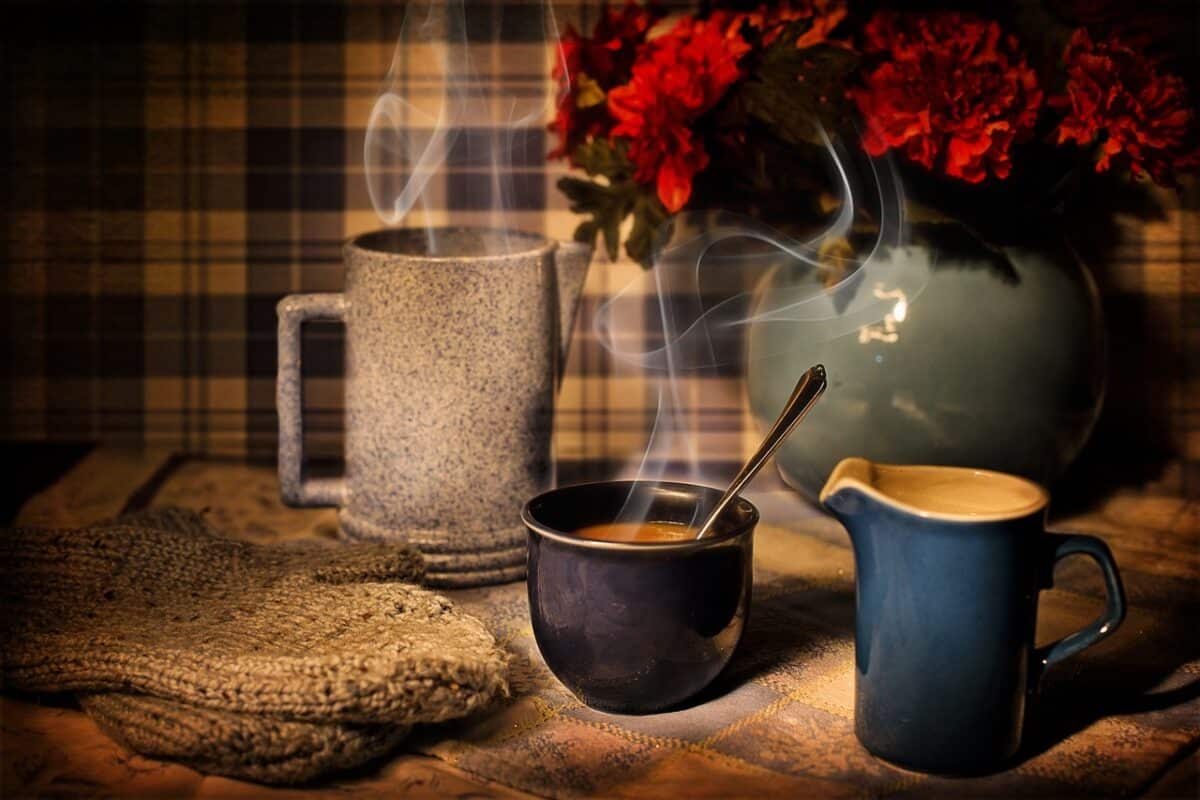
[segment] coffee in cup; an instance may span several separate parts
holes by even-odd
[[[644,543],[667,542],[678,542],[696,538],[699,529],[689,524],[671,522],[645,521],[643,522],[615,522],[590,525],[574,531],[574,535],[585,539],[614,542],[639,542]]]

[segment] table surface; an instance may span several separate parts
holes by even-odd
[[[1125,648],[1112,648],[1112,653],[1143,651],[1134,664],[1110,657],[1103,686],[1110,701],[1102,714],[1088,712],[1083,721],[1028,733],[1046,750],[1076,751],[1078,775],[1088,774],[1090,756],[1105,717],[1134,719],[1167,709],[1185,723],[1162,726],[1161,735],[1140,739],[1118,757],[1135,759],[1147,778],[1120,792],[1150,797],[1200,797],[1198,746],[1200,742],[1200,643],[1193,627],[1200,600],[1200,503],[1155,493],[1153,486],[1117,492],[1086,509],[1052,521],[1053,529],[1095,532],[1110,544],[1124,575],[1131,607],[1130,620],[1114,640],[1124,638]],[[265,787],[213,776],[132,755],[104,736],[68,697],[19,698],[0,698],[0,796],[101,795],[134,796],[374,796],[382,794],[410,797],[524,797],[528,794],[428,755],[401,753],[330,783],[299,789]],[[145,505],[181,462],[164,452],[103,449],[92,452],[54,484],[25,503],[17,523],[69,528]],[[633,796],[713,796],[789,794],[797,785],[767,774],[755,783],[723,772],[712,759],[674,759],[640,779],[637,775],[603,793]],[[752,494],[767,521],[786,529],[791,522],[814,547],[845,549],[845,542],[828,537],[828,524],[811,532],[812,509],[797,513],[802,503],[788,492],[772,490]],[[1082,701],[1070,686],[1098,680],[1091,664],[1059,678],[1047,691],[1051,705],[1069,715]],[[1073,601],[1099,603],[1100,584],[1084,564],[1064,566]],[[274,531],[273,538],[295,538],[328,521],[328,511],[297,511],[295,530]],[[951,784],[935,784],[943,794],[969,795],[988,788],[987,783]],[[1037,793],[1037,783],[1023,784],[1019,776],[1002,784],[1006,793]],[[1163,630],[1180,632],[1161,645]],[[864,782],[860,794],[877,794]],[[230,462],[228,470],[244,469]]]

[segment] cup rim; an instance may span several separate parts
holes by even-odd
[[[541,234],[508,227],[491,227],[479,225],[441,225],[427,227],[409,226],[387,227],[362,232],[348,239],[344,245],[344,250],[368,254],[393,260],[445,264],[468,261],[472,263],[495,261],[506,261],[544,255],[554,250],[558,243],[553,239]],[[455,233],[474,232],[504,235],[529,240],[531,244],[530,248],[501,253],[470,255],[426,255],[381,249],[363,244],[363,239],[384,234],[404,234],[413,233],[428,234],[429,232],[440,233]]]
[[[668,542],[617,542],[580,538],[568,532],[555,529],[535,519],[532,510],[534,504],[568,490],[576,490],[591,486],[627,486],[633,488],[638,485],[692,492],[699,490],[716,493],[718,497],[722,491],[706,485],[674,481],[640,480],[607,480],[584,482],[558,487],[539,494],[531,499],[523,506],[521,514],[522,521],[531,532],[567,545],[584,549],[646,553],[683,552],[700,549],[735,539],[753,530],[760,521],[760,512],[754,504],[740,494],[733,503],[745,507],[749,513],[747,521],[719,535],[699,540],[694,539]]]

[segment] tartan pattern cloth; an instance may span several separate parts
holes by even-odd
[[[390,64],[406,4],[384,0],[270,3],[228,0],[63,6],[26,0],[9,4],[2,57],[5,75],[1,325],[6,349],[0,382],[0,438],[159,444],[186,452],[262,456],[274,453],[275,302],[288,292],[337,291],[342,285],[341,242],[380,225],[367,194],[362,158],[363,130]],[[1200,492],[1200,410],[1195,389],[1200,367],[1200,268],[1195,183],[1181,197],[1167,196],[1167,214],[1147,223],[1127,219],[1121,244],[1103,256],[1099,277],[1107,296],[1115,378],[1097,438],[1126,459],[1165,450],[1183,457],[1182,466],[1158,478],[1165,492]],[[638,266],[600,260],[593,265],[559,403],[557,449],[560,461],[578,477],[608,474],[640,456],[655,417],[656,394],[644,375],[613,360],[587,326],[601,302],[636,278]],[[507,73],[486,75],[482,95],[545,92],[553,51],[512,21],[536,7],[533,1],[466,3],[473,24],[503,40]],[[531,126],[511,165],[514,190],[508,225],[566,238],[576,223],[553,184],[564,166],[544,162],[552,143],[541,126]],[[312,454],[336,457],[342,428],[341,330],[319,324],[306,334],[306,424]],[[703,434],[699,455],[727,477],[757,434],[743,410],[740,375],[721,374],[695,384],[705,403],[687,422]],[[464,177],[476,169],[468,155],[452,150],[449,170],[429,186],[429,221],[485,224],[494,220]],[[405,56],[400,81],[414,95],[438,91],[438,75],[416,49]],[[559,22],[591,29],[600,1],[554,3]]]

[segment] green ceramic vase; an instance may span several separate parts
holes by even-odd
[[[1098,418],[1105,387],[1106,344],[1099,296],[1090,274],[1064,244],[1004,249],[1005,260],[980,248],[978,255],[942,252],[927,246],[909,246],[878,254],[889,280],[857,289],[898,298],[892,314],[846,333],[826,335],[817,319],[826,317],[829,332],[838,327],[839,311],[831,295],[823,296],[809,267],[799,263],[782,264],[769,272],[758,288],[760,307],[808,283],[802,291],[819,294],[807,322],[767,321],[751,324],[748,336],[747,384],[752,412],[764,427],[777,416],[800,374],[814,363],[824,363],[830,379],[827,393],[779,451],[777,463],[785,481],[813,500],[838,461],[855,455],[880,463],[969,466],[1015,473],[1048,484],[1058,477],[1078,454]],[[894,291],[900,286],[920,287],[910,298]]]

